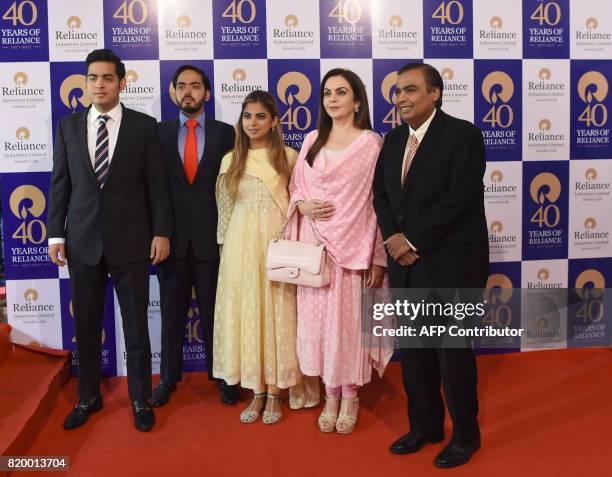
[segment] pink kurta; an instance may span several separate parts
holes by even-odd
[[[362,385],[370,381],[373,366],[381,375],[393,352],[392,347],[374,340],[374,345],[363,346],[361,323],[361,293],[364,287],[364,270],[374,264],[386,267],[386,255],[373,208],[372,182],[377,159],[383,140],[373,131],[365,131],[345,150],[335,153],[323,149],[317,156],[312,167],[304,160],[317,134],[315,130],[306,136],[290,183],[291,207],[299,200],[321,199],[333,203],[336,209],[330,221],[314,221],[317,232],[327,248],[331,275],[331,286],[322,288],[298,287],[297,296],[298,323],[297,338],[297,353],[302,373],[311,376],[321,376],[325,384],[332,387],[351,384]],[[316,241],[305,219],[297,213],[292,217],[291,238],[311,242]]]

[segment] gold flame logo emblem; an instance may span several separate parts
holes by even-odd
[[[394,15],[390,17],[389,22],[391,28],[401,28],[403,24],[403,21],[400,15]]]
[[[25,300],[29,302],[38,300],[39,294],[37,290],[33,289],[29,288],[31,289],[26,289],[23,296]]]
[[[312,88],[310,80],[302,73],[296,71],[292,71],[284,74],[279,80],[277,84],[277,95],[282,103],[289,106],[293,105],[295,100],[302,104],[306,104],[312,93]],[[297,87],[293,92],[292,87]]]
[[[82,23],[80,18],[77,16],[72,16],[67,19],[67,24],[68,28],[73,29],[80,29]]]
[[[293,14],[290,14],[285,17],[284,21],[285,27],[290,28],[297,27],[299,23],[299,20],[297,16]]]
[[[551,128],[551,121],[547,119],[542,119],[539,123],[539,125],[538,126],[541,131],[549,131]]]
[[[62,83],[60,87],[60,98],[63,104],[74,112],[78,109],[79,104],[86,109],[91,104],[91,100],[85,95],[86,87],[86,77],[81,74],[73,74],[75,75],[68,76]]]
[[[484,293],[484,297],[490,304],[495,305],[499,303],[506,303],[511,299],[513,292],[513,284],[509,277],[503,274],[494,274],[489,276]]]
[[[559,180],[553,173],[544,172],[539,174],[532,180],[530,188],[530,194],[533,201],[539,204],[543,204],[547,200],[552,203],[556,202],[560,195],[561,191],[561,185]]]
[[[509,102],[514,93],[514,84],[512,78],[507,73],[500,71],[495,71],[488,74],[484,79],[482,85],[482,93],[486,101],[492,104],[496,104],[500,100],[505,103]]]
[[[441,74],[443,81],[449,81],[453,80],[454,76],[454,71],[450,68],[444,68],[443,70],[442,68]]]
[[[503,26],[503,22],[502,18],[498,16],[495,16],[490,19],[490,24],[491,28],[496,29],[498,29],[502,27]]]
[[[132,70],[128,70],[126,73],[126,82],[129,84],[133,84],[137,82],[139,77],[139,76],[136,71]]]
[[[186,15],[182,15],[177,18],[177,26],[180,28],[184,28],[182,29],[189,28],[191,25],[191,20],[189,16]]]
[[[246,71],[244,69],[238,68],[233,71],[232,76],[233,80],[237,82],[240,81],[245,81],[247,77]]]
[[[25,219],[29,216],[35,217],[39,217],[43,214],[46,204],[46,200],[42,191],[34,185],[22,185],[15,189],[12,193],[9,201],[10,209],[14,216],[21,219]]]
[[[296,129],[302,131],[307,129],[311,126],[312,118],[310,110],[305,104],[312,95],[312,86],[310,81],[307,76],[300,72],[296,71],[291,71],[282,75],[277,84],[276,91],[281,103],[288,107],[282,116],[281,123],[289,130]]]
[[[538,280],[542,281],[546,281],[549,279],[550,275],[549,269],[543,268],[539,270],[538,270],[537,274]]]
[[[490,176],[492,182],[495,183],[500,183],[503,181],[503,177],[504,177],[502,172],[498,170],[496,170],[492,172]]]
[[[585,220],[584,225],[585,229],[590,230],[595,229],[597,225],[595,218],[591,217],[590,217]]]
[[[591,103],[594,99],[601,103],[607,96],[608,92],[608,82],[604,75],[597,71],[589,71],[580,77],[577,87],[579,96],[584,103]]]
[[[172,85],[172,81],[170,81],[169,88],[169,95],[173,103],[178,106],[178,103],[176,97],[176,91],[173,84]]]
[[[585,177],[587,181],[595,180],[596,179],[598,174],[596,169],[592,168],[588,168],[585,172]]]
[[[22,72],[18,72],[14,75],[13,79],[14,83],[18,86],[22,86],[26,85],[28,81],[28,77],[26,73]]]
[[[500,221],[495,221],[493,222],[492,222],[490,227],[490,231],[495,234],[500,233],[503,231],[503,223]]]
[[[593,269],[588,269],[580,273],[576,279],[575,285],[576,291],[582,299],[587,299],[591,296],[597,298],[601,297],[606,286],[605,278],[600,271]]]
[[[24,127],[19,127],[16,131],[16,138],[19,140],[28,140],[30,136],[30,132],[28,128]]]
[[[394,71],[387,74],[383,80],[381,86],[381,92],[384,99],[390,104],[395,104],[395,93],[397,82],[397,72]]]
[[[401,117],[398,110],[395,106],[397,97],[396,98],[397,80],[397,71],[392,71],[386,75],[381,84],[381,93],[386,102],[392,106],[383,119],[383,124],[388,125],[393,128],[401,124]]]
[[[586,28],[589,30],[594,30],[598,28],[598,21],[597,19],[593,17],[589,17],[586,21]]]
[[[552,76],[550,69],[546,68],[542,68],[541,70],[540,68],[538,75],[540,79],[541,80],[545,81],[550,79]]]
[[[191,302],[187,315],[190,321],[195,315],[195,317],[199,316],[199,308],[197,304],[197,298],[195,292],[195,288],[192,288],[192,293],[190,302]]]

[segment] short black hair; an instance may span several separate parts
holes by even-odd
[[[175,89],[176,87],[178,78],[183,71],[190,70],[197,72],[201,77],[202,81],[205,91],[211,91],[211,85],[210,81],[208,77],[204,71],[192,65],[187,64],[179,67],[175,72],[172,79],[172,84]]]
[[[441,76],[437,69],[429,64],[425,63],[418,63],[410,63],[405,65],[397,71],[398,76],[406,72],[417,69],[421,69],[423,71],[427,84],[427,91],[431,92],[433,88],[438,88],[440,92],[440,98],[435,102],[436,108],[441,108],[442,104],[442,97],[444,88],[444,84]]]
[[[98,49],[90,52],[86,59],[86,71],[88,72],[89,65],[95,62],[110,62],[114,64],[116,69],[117,75],[120,81],[125,77],[126,73],[125,65],[121,60],[112,50],[108,49]]]

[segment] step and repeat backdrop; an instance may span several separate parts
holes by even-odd
[[[551,347],[609,345],[609,332],[601,314],[601,297],[588,290],[612,286],[611,206],[612,156],[610,141],[612,94],[612,0],[87,0],[0,0],[0,171],[9,322],[18,341],[74,350],[73,364],[77,367],[68,271],[55,268],[47,256],[46,217],[55,125],[60,118],[90,106],[85,90],[85,57],[90,50],[106,47],[115,51],[127,65],[127,86],[121,97],[125,105],[164,120],[178,116],[170,77],[179,65],[190,62],[207,72],[214,87],[206,114],[233,124],[237,121],[243,97],[255,88],[271,90],[280,105],[286,142],[298,150],[305,135],[317,125],[319,80],[331,67],[348,67],[357,73],[367,86],[374,128],[383,135],[401,122],[392,102],[397,68],[410,61],[425,61],[440,69],[445,85],[443,110],[473,122],[484,132],[488,164],[484,180],[491,255],[490,286],[505,289],[493,297],[490,324],[517,327],[530,315],[521,311],[519,288],[542,289],[580,288],[586,304],[570,317],[567,313],[537,322],[538,334],[496,343],[513,350],[531,349],[543,335]],[[109,285],[103,335],[103,365],[106,375],[126,374],[120,311]],[[203,370],[205,355],[195,299],[186,319],[184,354],[186,370]],[[160,309],[157,279],[151,276],[149,312],[154,368],[159,369]]]

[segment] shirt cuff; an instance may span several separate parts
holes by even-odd
[[[414,246],[413,245],[408,239],[408,238],[404,236],[407,243],[411,249],[415,252],[417,252],[418,251],[416,247]]]
[[[65,243],[65,239],[63,238],[49,238],[48,240],[48,244],[49,246],[59,244],[63,244]]]

